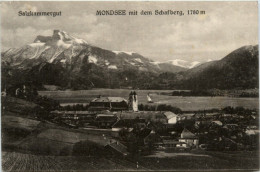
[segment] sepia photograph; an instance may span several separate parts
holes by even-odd
[[[206,171],[259,171],[259,65],[258,24],[258,1],[78,1],[6,1],[0,3],[1,57],[1,168],[3,172],[56,171]]]

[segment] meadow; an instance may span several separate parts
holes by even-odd
[[[144,171],[151,170],[155,171],[164,170],[179,171],[186,170],[202,171],[207,170],[215,170],[213,171],[226,170],[255,171],[259,169],[259,156],[257,152],[206,152],[202,151],[186,153],[172,153],[173,157],[139,157],[134,159],[130,159],[119,157],[106,157],[84,156],[49,156],[28,154],[16,152],[12,152],[2,151],[2,166],[4,171],[56,171],[87,170],[95,171],[99,170],[118,171],[126,171],[140,170]],[[136,164],[138,160],[138,169]]]
[[[148,104],[154,105],[165,104],[174,106],[179,108],[184,111],[205,110],[215,108],[219,109],[223,108],[227,106],[236,107],[241,106],[245,108],[254,109],[259,109],[259,102],[258,98],[250,98],[228,97],[221,96],[217,97],[188,97],[174,96],[170,96],[170,93],[174,90],[136,90],[138,97],[138,104],[147,104],[147,95],[148,93],[154,102]],[[128,96],[131,90],[125,89],[94,89],[92,90],[65,91],[39,91],[40,95],[49,97],[59,101],[63,105],[70,105],[79,103],[80,104],[87,104],[93,99],[99,96],[99,95],[106,96],[118,97],[122,97],[128,100]]]

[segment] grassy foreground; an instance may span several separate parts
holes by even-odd
[[[179,155],[171,157],[166,158],[162,158],[140,157],[138,160],[138,169],[137,168],[136,163],[137,159],[133,160],[129,160],[121,158],[98,157],[88,156],[48,156],[36,155],[13,152],[3,152],[2,159],[2,165],[4,171],[26,171],[53,170],[58,171],[67,170],[65,171],[74,170],[118,170],[152,170],[156,171],[161,170],[223,170],[252,170],[250,171],[259,169],[258,156],[256,152],[238,152],[232,153],[208,152],[204,152],[204,156],[183,155]]]

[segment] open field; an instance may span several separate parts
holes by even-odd
[[[257,170],[259,167],[258,157],[257,152],[237,152],[233,153],[209,152],[187,153],[182,154],[178,153],[174,156],[170,157],[140,157],[133,160],[129,160],[122,158],[103,157],[83,156],[48,156],[27,154],[15,152],[5,152],[5,150],[2,154],[2,166],[4,171],[41,171],[39,170],[47,171],[52,170],[59,171],[64,170],[68,171],[73,170],[113,170],[152,170],[156,171],[161,170],[210,170],[228,169],[251,170]],[[136,163],[138,160],[138,169],[136,167]],[[206,155],[201,157],[201,154]],[[190,156],[193,154],[195,156]]]
[[[190,169],[199,171],[206,170],[234,169],[245,170],[255,170],[259,169],[259,156],[257,152],[219,152],[197,151],[193,152],[185,153],[173,153],[171,157],[160,157],[162,158],[154,157],[147,157],[140,159],[140,164],[145,167],[149,167],[154,170],[186,170]]]
[[[72,144],[74,144],[78,142],[83,141],[89,140],[96,143],[101,145],[104,146],[109,143],[111,138],[107,136],[103,135],[88,134],[79,132],[70,132],[65,130],[57,129],[47,129],[39,134],[37,137],[39,138],[43,138],[60,142],[64,142]]]
[[[31,110],[37,107],[39,107],[38,105],[32,102],[28,101],[22,99],[9,96],[2,96],[1,98],[2,102],[2,106],[5,111],[7,111],[18,114],[27,113],[29,109]],[[3,115],[6,115],[4,112]]]
[[[131,162],[124,160],[114,159],[110,159],[99,157],[91,157],[87,156],[83,157],[69,156],[43,156],[13,152],[3,152],[2,159],[2,166],[4,171],[48,171],[52,170],[56,171],[85,170],[114,170],[131,170],[135,169],[135,165]],[[144,168],[139,168],[142,169]]]
[[[155,103],[149,103],[155,105],[162,104],[166,104],[181,108],[181,109],[186,111],[193,110],[203,110],[215,108],[219,109],[228,106],[236,107],[238,106],[242,106],[246,108],[255,109],[259,108],[258,104],[259,104],[258,98],[249,98],[227,97],[178,97],[165,95],[173,90],[137,90],[138,97],[139,103],[147,104],[147,94],[150,93],[150,96]],[[131,90],[123,89],[94,89],[92,90],[66,91],[39,91],[39,94],[43,96],[47,96],[54,99],[59,100],[63,105],[80,103],[82,104],[86,104],[99,95],[106,96],[116,96],[123,97],[128,100],[128,96]]]
[[[4,125],[5,128],[2,132],[2,137],[4,149],[17,150],[29,153],[31,152],[39,154],[48,155],[71,155],[74,149],[78,148],[78,143],[83,142],[89,141],[94,143],[102,147],[106,146],[108,144],[112,141],[115,141],[111,135],[117,135],[117,133],[111,130],[107,131],[91,129],[86,130],[82,129],[71,129],[61,128],[53,126],[47,126],[43,123],[38,121],[34,121],[26,118],[22,118],[10,116],[3,119],[5,123],[9,121],[9,118],[17,120],[18,119],[23,122],[27,120],[30,121],[30,125],[24,125],[26,124],[22,123],[16,126],[8,126]],[[31,128],[33,123],[37,124],[38,127]]]
[[[5,128],[18,128],[30,131],[32,131],[37,128],[37,127],[40,122],[40,121],[28,119],[29,118],[25,118],[14,116],[3,116],[2,119],[3,123],[2,121],[2,127]]]

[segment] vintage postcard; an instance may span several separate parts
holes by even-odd
[[[258,24],[258,1],[211,1],[207,2],[163,1],[82,1],[78,2],[68,1],[57,2],[45,1],[7,1],[1,3],[1,142],[1,163],[3,171],[159,171],[237,171],[259,171],[259,71]]]

